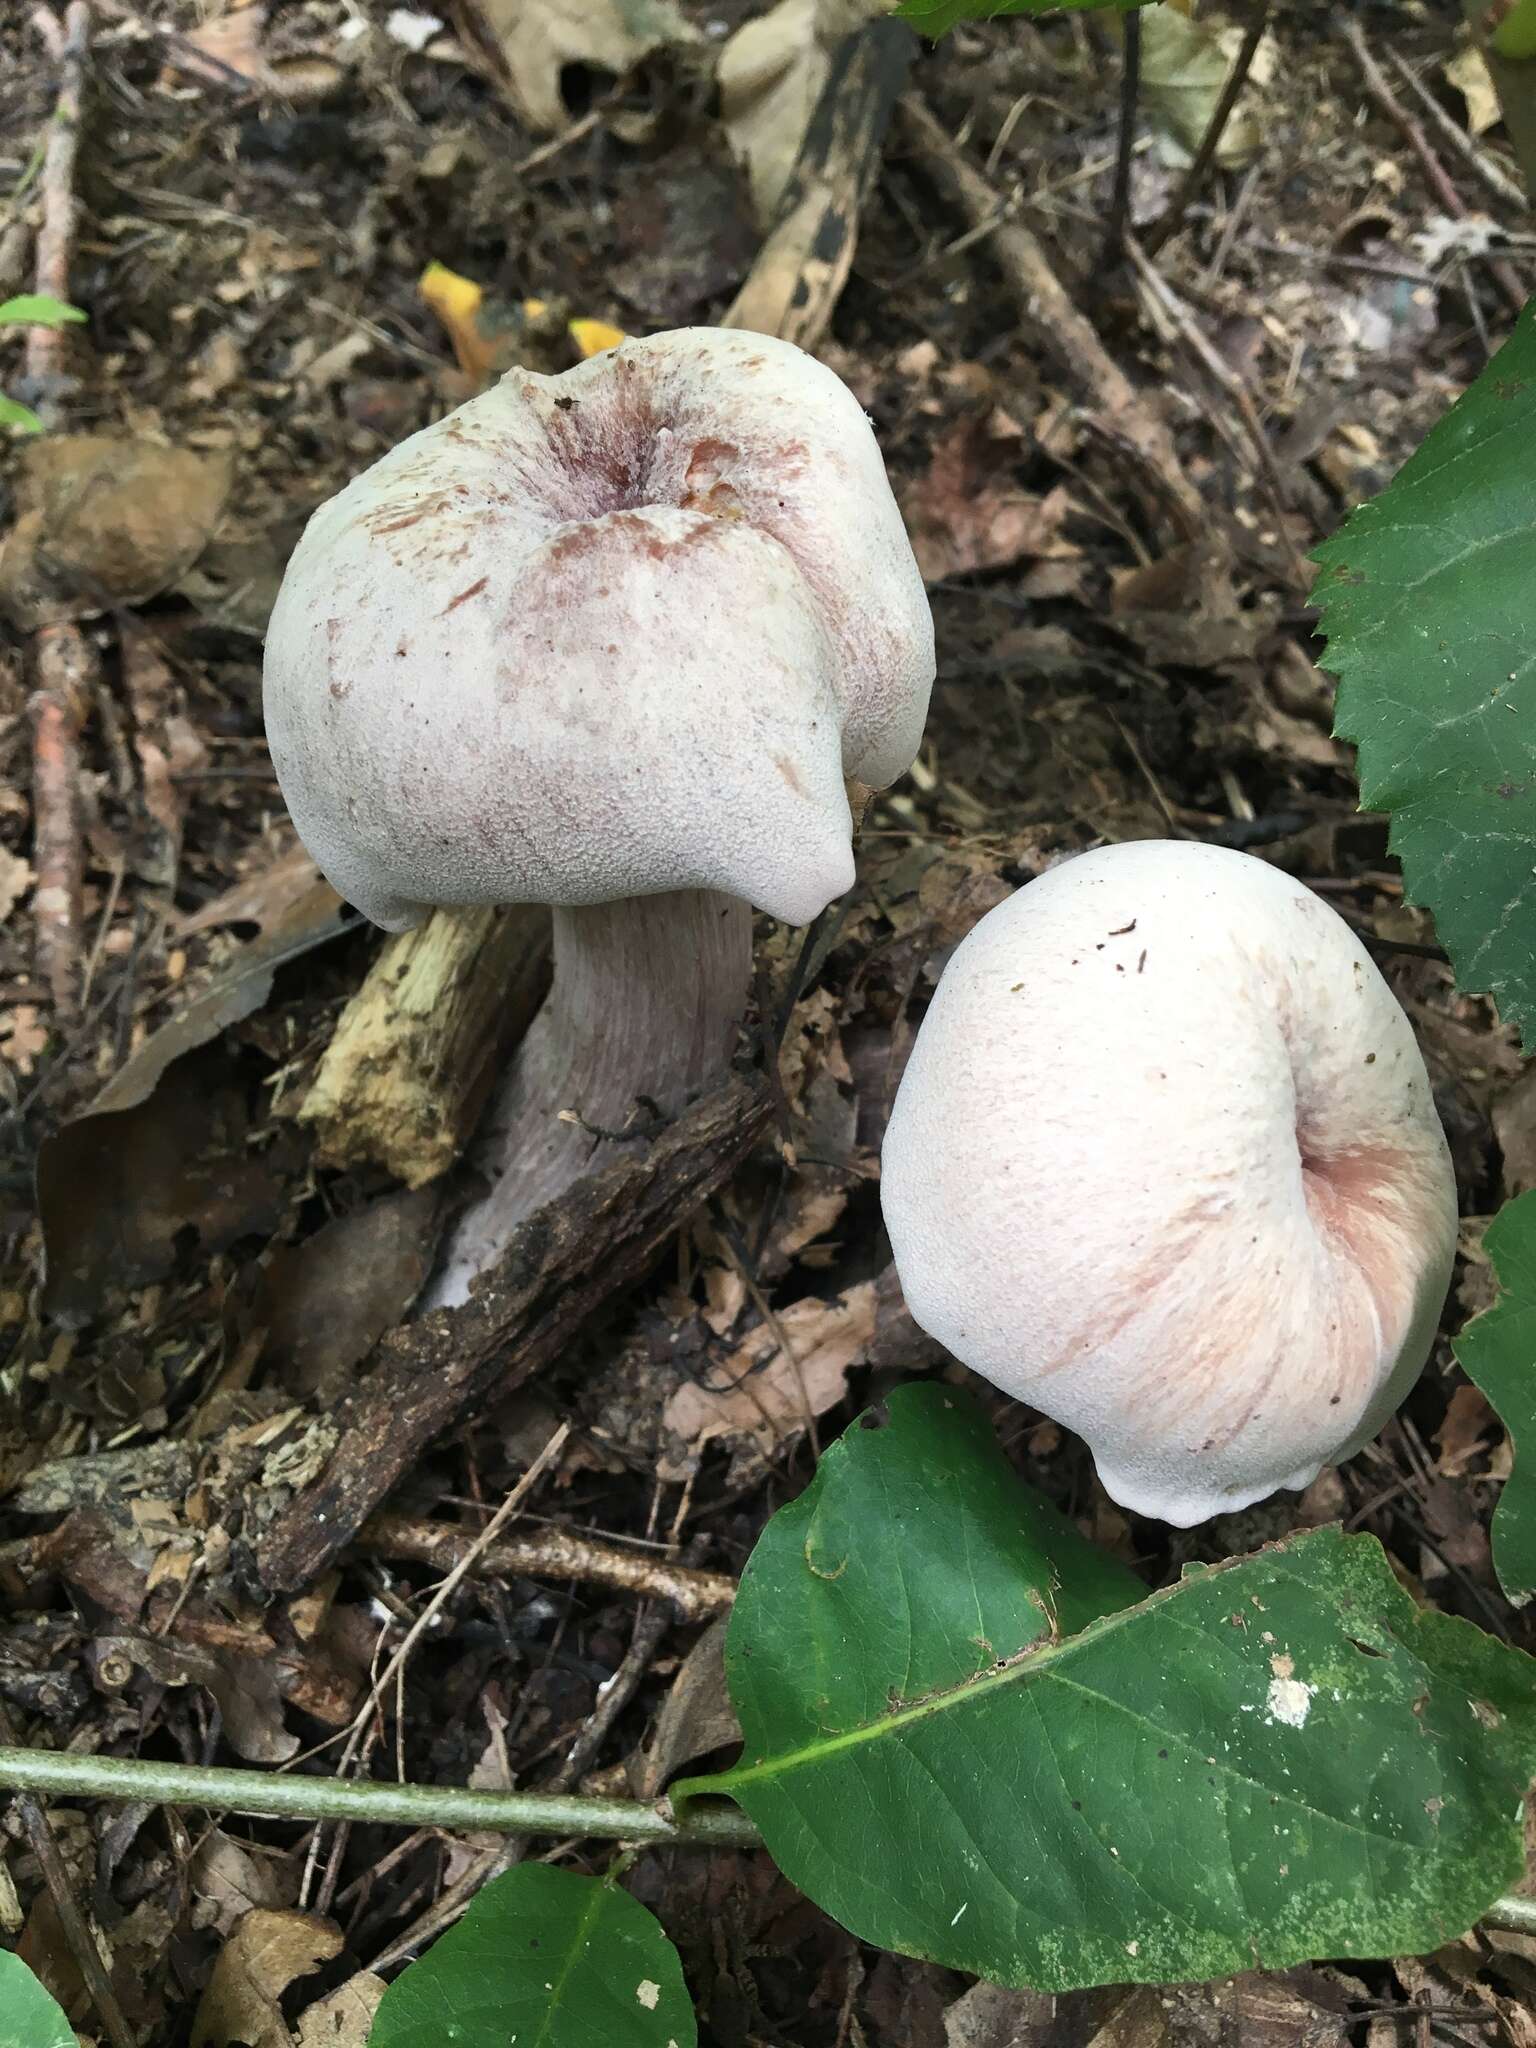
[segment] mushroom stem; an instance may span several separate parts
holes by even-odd
[[[689,1099],[725,1073],[749,995],[752,957],[752,912],[744,901],[717,891],[689,890],[553,911],[554,978],[551,990],[498,1089],[473,1153],[473,1164],[492,1185],[451,1230],[422,1307],[456,1306],[468,1299],[473,1280],[499,1259],[523,1219],[685,1107]]]

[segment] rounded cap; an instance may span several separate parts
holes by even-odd
[[[944,973],[899,1090],[882,1157],[882,1200],[898,1270],[913,1317],[966,1365],[1087,1439],[1106,1490],[1124,1506],[1184,1527],[1309,1481],[1376,1432],[1423,1368],[1449,1283],[1458,1224],[1454,1173],[1408,1020],[1353,933],[1327,905],[1287,875],[1248,855],[1182,843],[1144,842],[1107,848],[1064,862],[988,914],[958,948]]]
[[[554,378],[521,371],[393,450],[314,514],[291,561],[269,626],[264,685],[268,741],[299,834],[339,891],[384,927],[403,930],[435,904],[516,901],[577,905],[688,888],[721,890],[803,923],[851,884],[853,870],[845,775],[880,788],[908,767],[919,744],[934,667],[931,615],[869,421],[833,372],[786,341],[701,328],[628,343]]]

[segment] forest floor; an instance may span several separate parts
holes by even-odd
[[[426,1425],[391,1494],[390,1519],[285,1571],[291,1502],[321,1481],[441,1222],[443,1180],[410,1191],[408,1163],[336,1158],[297,1112],[381,941],[321,884],[290,829],[263,742],[261,635],[289,551],[310,510],[404,435],[513,361],[556,370],[576,360],[570,320],[642,332],[718,320],[754,269],[765,235],[719,114],[719,52],[750,9],[689,0],[666,39],[615,54],[617,12],[566,8],[563,63],[538,5],[389,11],[383,0],[274,0],[267,8],[97,0],[69,270],[63,375],[33,388],[20,341],[0,340],[0,387],[66,432],[0,447],[0,1695],[18,1741],[185,1761],[620,1793],[730,1746],[724,1703],[706,1681],[664,1756],[652,1746],[660,1708],[768,1517],[806,1485],[816,1455],[873,1398],[911,1373],[955,1372],[915,1330],[892,1293],[876,1168],[900,1066],[946,955],[985,910],[1058,856],[1095,842],[1172,835],[1260,851],[1324,895],[1365,939],[1417,1029],[1455,1158],[1465,1219],[1448,1331],[1491,1294],[1480,1237],[1507,1196],[1536,1184],[1536,1088],[1483,998],[1460,994],[1430,920],[1404,901],[1383,820],[1358,810],[1350,750],[1331,737],[1331,683],[1317,666],[1307,551],[1387,479],[1478,371],[1536,278],[1515,172],[1452,7],[1278,9],[1229,135],[1154,256],[1107,245],[1119,136],[1119,30],[1105,16],[967,28],[899,51],[906,101],[878,140],[852,266],[816,345],[873,419],[930,588],[940,674],[920,762],[864,823],[858,884],[797,974],[798,945],[763,922],[764,1010],[797,991],[779,1066],[787,1127],[668,1233],[662,1254],[530,1379]],[[678,1942],[710,2044],[741,2048],[1142,2048],[1161,2041],[1536,2041],[1536,1941],[1470,1937],[1432,1958],[1318,1968],[1191,1992],[1016,1993],[987,2034],[966,2002],[967,1979],[863,1948],[748,1851],[665,1851],[626,1880]],[[55,1805],[56,1842],[98,1929],[125,2010],[152,2048],[185,2039],[229,1931],[250,1904],[323,1916],[340,1950],[317,1975],[272,1981],[264,2035],[359,1970],[390,1974],[500,1866],[502,1846],[449,1833]],[[1181,1535],[1113,1506],[1082,1445],[974,1382],[1021,1472],[1152,1585],[1299,1527],[1340,1520],[1378,1535],[1409,1588],[1527,1647],[1536,1623],[1502,1601],[1488,1523],[1510,1451],[1442,1340],[1421,1382],[1379,1440],[1297,1497]],[[0,24],[0,296],[30,288],[58,66],[21,9]],[[1210,84],[1144,81],[1129,156],[1129,221],[1141,250],[1182,176],[1173,132],[1200,133]],[[23,1838],[0,1861],[0,1924],[89,2034],[96,2024],[45,1874]],[[35,841],[32,692],[70,649],[66,801],[48,859],[82,864],[80,899],[63,907]],[[516,1524],[525,1549],[463,1577],[380,1697],[375,1681],[455,1560],[563,1422],[574,1425]],[[1134,416],[1118,419],[1001,251],[1016,224],[1131,384]],[[484,289],[445,325],[421,289],[429,264]],[[1362,50],[1381,66],[1422,151],[1367,89]],[[966,210],[952,174],[956,147],[990,196]],[[1171,470],[1135,454],[1139,422],[1166,434]],[[205,2003],[203,2039],[255,2038]],[[667,1605],[663,1567],[683,1566],[687,1599]],[[565,1862],[601,1869],[605,1851],[565,1845]]]

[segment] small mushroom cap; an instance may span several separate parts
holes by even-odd
[[[1285,874],[1246,854],[1180,843],[1147,841],[1106,848],[1064,862],[991,911],[958,948],[944,972],[898,1092],[882,1158],[882,1201],[899,1274],[914,1318],[968,1366],[1087,1439],[1106,1490],[1123,1506],[1183,1527],[1309,1481],[1376,1432],[1422,1370],[1449,1284],[1458,1223],[1454,1172],[1409,1022],[1352,931],[1319,898]]]
[[[628,343],[555,378],[519,371],[389,453],[314,514],[292,559],[269,626],[264,687],[268,736],[283,792],[302,838],[338,889],[382,926],[401,930],[435,904],[517,901],[578,905],[687,888],[720,890],[802,923],[851,885],[853,869],[845,776],[882,787],[910,765],[920,739],[934,667],[931,615],[869,421],[838,377],[792,344],[751,334],[699,329]]]

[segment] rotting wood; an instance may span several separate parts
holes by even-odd
[[[337,1168],[381,1167],[414,1189],[451,1169],[475,1125],[498,1068],[498,1057],[525,1032],[547,987],[550,916],[540,905],[438,909],[421,926],[388,939],[343,1013],[298,1116],[316,1132],[318,1161]]]
[[[273,1591],[293,1591],[324,1570],[428,1445],[483,1405],[522,1384],[559,1353],[600,1305],[643,1274],[662,1245],[704,1198],[731,1176],[767,1124],[771,1100],[762,1078],[732,1078],[664,1130],[644,1151],[580,1182],[524,1222],[506,1254],[461,1308],[434,1311],[383,1340],[374,1372],[337,1412],[341,1440],[323,1472],[280,1513],[257,1548],[261,1579]]]
[[[909,94],[898,105],[902,130],[941,189],[955,202],[972,228],[986,228],[985,244],[1013,296],[1023,331],[1048,355],[1100,433],[1131,456],[1145,479],[1151,482],[1179,541],[1194,538],[1207,521],[1200,494],[1185,474],[1165,425],[1113,360],[1060,281],[1040,240],[1018,220],[1001,218],[998,197],[921,100]]]
[[[735,1599],[736,1583],[730,1576],[693,1567],[558,1526],[509,1534],[487,1548],[472,1566],[473,1577],[491,1578],[515,1575],[600,1585],[667,1603],[679,1618],[692,1623],[725,1612]],[[356,1536],[354,1548],[392,1560],[418,1562],[445,1572],[461,1561],[474,1539],[473,1529],[385,1514],[372,1515]]]
[[[846,282],[857,244],[860,216],[880,167],[882,147],[898,97],[904,88],[917,51],[917,38],[904,24],[882,18],[847,36],[837,51],[768,236],[722,326],[780,336],[812,351],[823,335]]]

